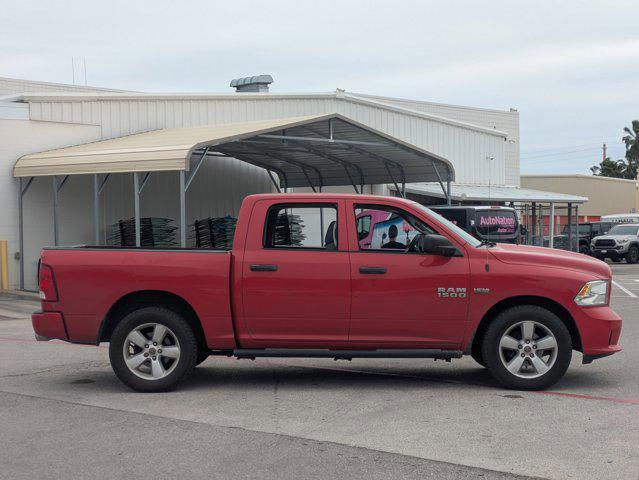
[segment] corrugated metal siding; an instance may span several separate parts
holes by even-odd
[[[86,86],[51,83],[9,78],[4,78],[0,77],[0,96],[15,94],[19,94],[27,92],[54,92],[85,93],[108,92],[122,92],[122,90],[117,90]]]
[[[366,99],[370,99],[425,113],[452,119],[506,132],[508,133],[508,143],[505,150],[506,154],[505,170],[506,184],[519,186],[520,164],[519,111],[503,111],[417,101],[358,94],[352,94]]]
[[[112,100],[104,99],[85,101],[30,101],[30,119],[101,125],[104,139],[157,129],[288,117],[317,114],[339,113],[428,151],[446,158],[454,164],[458,183],[501,184],[506,183],[506,171],[514,167],[506,165],[508,143],[501,137],[410,115],[334,97],[300,98],[281,98],[264,96],[264,98],[233,98]],[[486,166],[486,156],[495,156],[490,174]]]

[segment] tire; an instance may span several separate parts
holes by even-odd
[[[209,354],[203,351],[199,350],[197,354],[195,365],[197,366],[204,362],[209,356]]]
[[[484,361],[481,349],[481,344],[474,346],[473,347],[471,351],[471,356],[475,362],[477,362],[480,366],[484,367],[486,366]]]
[[[582,245],[579,245],[579,253],[586,255],[590,255],[590,250],[588,246],[584,244],[580,244]]]
[[[611,261],[615,263],[620,263],[622,260],[622,258],[621,258],[613,257],[615,258],[611,258]]]
[[[635,245],[634,245],[629,248],[629,249],[626,255],[625,256],[626,262],[629,264],[635,264],[639,262],[639,247]]]
[[[116,376],[125,384],[136,391],[149,392],[168,391],[189,376],[194,369],[197,358],[197,343],[193,332],[189,325],[179,314],[162,307],[146,307],[128,314],[116,327],[110,339],[109,354],[111,364]],[[157,342],[153,343],[155,335]]]
[[[499,314],[486,330],[482,345],[483,356],[486,366],[494,377],[507,388],[522,390],[539,390],[547,388],[556,383],[565,373],[570,363],[572,355],[572,340],[566,325],[553,313],[541,307],[530,305],[524,305],[511,308]],[[546,349],[540,349],[542,337]],[[511,365],[510,371],[506,365]]]

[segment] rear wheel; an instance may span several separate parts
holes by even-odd
[[[128,386],[136,390],[149,392],[170,390],[193,371],[197,357],[197,344],[194,334],[187,322],[177,313],[161,307],[146,307],[128,314],[116,327],[111,337],[109,349],[109,354],[112,367],[119,379]]]
[[[625,257],[626,258],[626,262],[630,264],[636,264],[639,260],[639,247],[638,247],[634,245],[629,248],[629,249]]]
[[[546,388],[557,382],[564,374],[569,366],[572,354],[572,343],[570,334],[564,323],[553,313],[541,307],[529,305],[514,307],[503,312],[488,326],[483,341],[483,357],[490,372],[498,381],[508,388],[526,390],[537,390]]]

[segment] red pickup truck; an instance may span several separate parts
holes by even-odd
[[[399,198],[335,194],[265,194],[246,197],[241,208],[231,251],[192,249],[162,249],[91,247],[45,248],[42,252],[39,276],[42,310],[31,317],[38,340],[60,339],[75,343],[96,344],[109,341],[110,362],[117,376],[129,387],[143,391],[168,390],[189,375],[195,366],[212,354],[254,359],[258,357],[395,358],[429,358],[450,360],[468,353],[506,387],[521,389],[544,389],[559,380],[568,368],[573,350],[582,351],[584,363],[618,352],[622,319],[609,307],[612,271],[604,262],[579,254],[545,248],[481,242],[421,204]],[[357,240],[366,234],[357,218],[364,210],[392,219],[382,245],[363,244]]]

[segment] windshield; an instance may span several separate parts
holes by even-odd
[[[617,225],[612,227],[608,233],[610,235],[637,235],[639,230],[639,226],[631,225]]]
[[[469,244],[475,247],[479,246],[481,242],[471,235],[465,231],[442,216],[430,209],[416,202],[411,202],[414,206],[428,215],[434,216],[443,224],[450,230]]]

